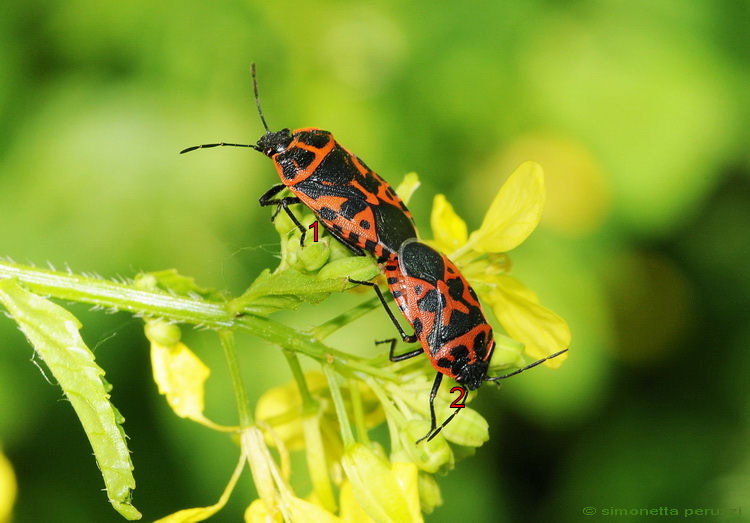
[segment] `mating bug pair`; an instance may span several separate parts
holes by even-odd
[[[367,166],[363,161],[336,142],[330,132],[315,128],[271,132],[261,111],[254,63],[252,73],[256,106],[266,133],[254,144],[214,143],[190,147],[180,152],[220,146],[250,147],[272,159],[282,183],[274,186],[259,198],[261,206],[277,206],[271,220],[283,209],[302,233],[299,241],[304,245],[306,229],[289,209],[290,205],[302,203],[310,208],[330,234],[358,255],[372,254],[381,263],[392,295],[402,313],[414,330],[411,336],[405,332],[388,306],[379,287],[371,282],[349,280],[373,288],[404,342],[420,341],[421,348],[399,355],[395,355],[396,339],[390,340],[390,361],[400,361],[425,353],[437,372],[430,395],[431,429],[420,441],[433,438],[458,413],[458,409],[438,427],[433,404],[444,374],[470,390],[475,390],[485,381],[497,381],[520,373],[566,351],[561,351],[503,376],[489,377],[487,371],[494,347],[493,335],[475,292],[448,257],[418,240],[412,215],[390,185]],[[288,188],[294,196],[275,198],[284,188]]]

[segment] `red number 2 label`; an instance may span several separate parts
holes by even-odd
[[[462,387],[456,386],[450,389],[450,393],[455,393],[453,392],[459,391],[459,397],[453,401],[450,405],[451,408],[464,408],[465,404],[462,401],[468,392]]]
[[[318,222],[316,221],[307,227],[310,229],[313,229],[313,242],[318,242]]]

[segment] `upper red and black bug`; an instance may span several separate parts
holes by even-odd
[[[399,355],[394,354],[396,339],[388,340],[391,344],[390,361],[401,361],[418,355],[424,352],[437,372],[430,396],[431,429],[423,439],[432,439],[457,414],[458,409],[438,427],[433,404],[444,374],[470,390],[476,390],[484,381],[497,381],[518,374],[566,351],[561,351],[503,376],[487,377],[487,371],[495,344],[492,329],[487,321],[475,292],[454,264],[444,255],[427,245],[415,240],[408,240],[400,246],[397,259],[385,263],[384,270],[390,290],[399,308],[414,329],[414,335],[406,334],[386,304],[379,288],[372,282],[355,281],[373,287],[404,341],[411,343],[419,340],[422,348]]]
[[[250,147],[271,158],[283,183],[273,187],[260,197],[259,201],[262,206],[276,205],[272,221],[283,208],[302,233],[299,243],[304,244],[306,230],[287,206],[302,202],[311,209],[332,235],[358,255],[364,255],[363,250],[371,253],[380,261],[394,259],[401,243],[417,236],[411,213],[390,185],[373,171],[359,158],[336,142],[330,132],[315,128],[304,128],[293,131],[286,129],[271,133],[261,112],[254,63],[252,73],[256,103],[260,117],[266,132],[255,145],[224,143],[205,144],[184,149],[181,153],[203,148],[222,146]],[[273,198],[285,188],[289,188],[295,196]]]

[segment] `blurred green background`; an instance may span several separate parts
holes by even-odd
[[[114,276],[173,267],[206,285],[241,292],[262,268],[275,265],[279,239],[256,199],[278,179],[269,161],[251,150],[225,149],[177,155],[185,146],[220,140],[254,142],[263,132],[251,97],[250,62],[257,62],[264,112],[271,128],[314,126],[327,129],[394,185],[409,171],[417,171],[424,183],[409,205],[427,238],[432,195],[442,191],[474,229],[494,194],[514,167],[527,158],[541,162],[547,175],[548,202],[541,227],[512,256],[515,275],[538,293],[542,302],[568,320],[574,333],[570,358],[560,370],[537,369],[502,386],[484,388],[474,406],[490,420],[491,441],[441,481],[445,503],[429,521],[576,521],[584,508],[738,508],[750,490],[750,269],[750,159],[748,145],[750,106],[750,4],[742,0],[645,1],[381,2],[126,2],[11,0],[0,5],[0,252],[18,261]],[[134,500],[147,521],[183,507],[213,504],[230,475],[238,450],[224,437],[173,416],[153,385],[142,323],[124,314],[107,315],[71,306],[84,324],[83,334],[114,386],[113,400],[125,416],[138,485]],[[0,440],[19,477],[16,521],[119,521],[106,500],[92,453],[71,408],[31,363],[32,350],[10,321],[0,321]],[[211,333],[188,331],[186,340],[214,370],[208,384],[208,414],[221,423],[237,422],[222,356]],[[244,336],[242,364],[254,396],[291,378],[278,349]],[[335,347],[364,351],[390,327],[384,314],[373,313],[332,340]],[[303,328],[362,298],[347,296],[277,317]],[[238,521],[253,491],[246,477],[217,521]]]

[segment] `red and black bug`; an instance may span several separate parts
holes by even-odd
[[[335,141],[331,133],[317,128],[287,129],[271,132],[261,111],[254,64],[252,74],[256,103],[261,120],[266,132],[255,144],[213,143],[186,148],[181,153],[203,148],[222,146],[250,147],[271,158],[283,183],[274,186],[259,198],[260,206],[276,206],[272,222],[282,208],[301,231],[300,243],[304,245],[306,230],[289,209],[289,205],[303,203],[311,209],[332,235],[358,255],[364,255],[364,251],[370,252],[380,261],[394,259],[400,245],[406,240],[417,236],[411,213],[390,185],[373,171],[360,159]],[[286,187],[295,195],[275,198]]]
[[[400,355],[394,355],[396,339],[388,340],[391,344],[389,358],[393,361],[401,361],[418,355],[424,352],[437,372],[430,395],[431,429],[422,439],[432,439],[458,413],[458,409],[438,427],[433,404],[444,374],[470,390],[476,390],[484,381],[497,381],[520,373],[565,352],[561,351],[503,376],[489,377],[487,371],[494,347],[493,331],[486,319],[476,294],[454,264],[444,255],[427,245],[415,240],[408,240],[400,246],[397,259],[385,263],[384,270],[390,290],[399,308],[414,329],[414,335],[406,334],[386,304],[380,289],[372,282],[354,281],[373,287],[404,341],[410,343],[419,341],[422,347]]]

